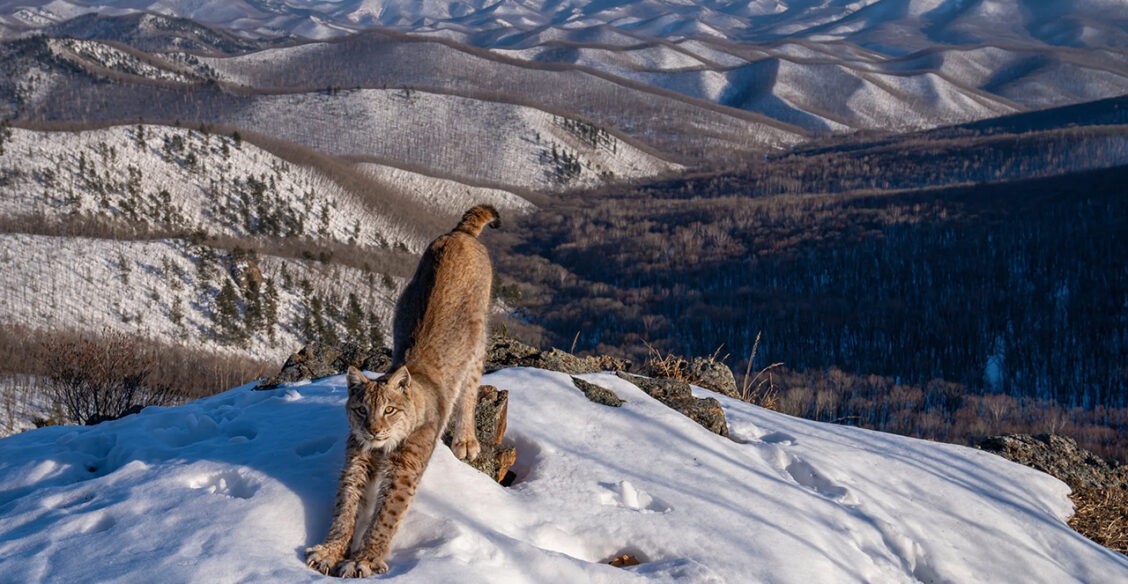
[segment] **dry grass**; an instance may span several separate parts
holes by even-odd
[[[660,350],[644,340],[643,342],[647,350],[648,356],[643,368],[644,372],[652,377],[658,377],[672,379],[688,383],[693,383],[690,373],[689,363],[684,359],[671,353],[663,354]]]
[[[740,396],[743,401],[775,411],[780,411],[780,396],[779,391],[774,382],[772,370],[783,365],[782,361],[773,363],[761,369],[753,375],[751,370],[757,353],[763,331],[759,331],[755,340],[747,362],[746,368],[740,389]]]
[[[1106,488],[1074,488],[1070,496],[1076,508],[1075,513],[1069,520],[1069,525],[1083,535],[1095,542],[1120,553],[1128,555],[1128,490],[1118,487]]]

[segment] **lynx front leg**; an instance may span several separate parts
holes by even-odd
[[[452,416],[451,422],[453,433],[451,448],[456,457],[463,460],[471,461],[477,458],[480,453],[481,447],[476,435],[476,423],[475,412],[478,401],[479,385],[481,374],[480,370],[474,370],[468,375],[468,379],[463,383]]]
[[[385,573],[388,569],[385,559],[389,551],[391,541],[398,529],[413,499],[416,489],[432,453],[437,437],[437,428],[421,428],[407,438],[400,448],[388,456],[388,482],[379,505],[379,509],[364,539],[364,547],[336,569],[337,576],[352,578]]]
[[[306,563],[310,568],[327,575],[344,559],[354,532],[358,508],[374,465],[373,454],[366,451],[354,442],[354,438],[350,436],[346,452],[346,462],[340,476],[338,490],[335,503],[333,520],[328,534],[324,542],[306,549]]]

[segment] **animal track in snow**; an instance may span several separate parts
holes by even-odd
[[[847,506],[853,506],[858,505],[858,501],[848,488],[838,484],[826,476],[813,465],[787,452],[781,447],[766,441],[760,449],[761,454],[766,462],[786,475],[796,483],[825,497]]]
[[[74,495],[65,494],[61,495],[55,495],[48,497],[43,500],[43,506],[55,509],[80,509],[89,505],[95,498],[94,493],[85,492]]]
[[[82,532],[87,534],[106,532],[115,526],[117,522],[116,518],[107,513],[101,513],[99,514],[92,514],[88,519],[86,525],[82,528]]]
[[[617,483],[599,483],[606,491],[599,494],[599,500],[602,505],[609,506],[616,506],[642,512],[666,513],[672,510],[670,506],[660,499],[653,497],[644,491],[638,489],[628,481],[621,481]]]
[[[229,470],[188,481],[188,487],[195,489],[204,489],[209,493],[222,495],[234,498],[247,499],[252,498],[261,486],[258,481],[234,470]]]
[[[760,441],[769,444],[777,444],[794,445],[798,443],[795,437],[782,432],[772,432],[774,433],[767,434],[760,437]]]
[[[793,458],[792,462],[786,466],[785,470],[797,483],[818,493],[828,498],[847,505],[855,505],[859,502],[852,495],[848,489],[835,483],[826,477],[810,464],[804,461]]]
[[[231,442],[245,442],[250,441],[256,438],[258,434],[257,428],[250,422],[239,420],[226,425],[223,429],[225,434],[229,436]]]
[[[298,456],[303,458],[323,454],[329,451],[337,442],[337,437],[327,436],[304,442],[295,447],[294,451]]]

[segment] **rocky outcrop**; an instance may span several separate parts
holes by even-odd
[[[592,402],[613,407],[620,407],[624,401],[617,396],[613,391],[573,376],[572,379],[574,385]]]
[[[1115,488],[1128,489],[1128,469],[1122,466],[1113,466],[1094,454],[1078,446],[1072,438],[1066,436],[1041,434],[1041,435],[1015,434],[995,436],[984,439],[977,447],[1049,474],[1076,488]]]
[[[733,373],[728,366],[712,357],[696,357],[689,360],[671,355],[661,359],[652,359],[648,361],[641,367],[639,372],[643,375],[654,378],[662,378],[677,379],[739,400],[740,396]]]
[[[503,482],[516,460],[517,452],[515,447],[502,445],[507,422],[508,391],[500,390],[492,386],[484,385],[479,388],[478,401],[475,412],[475,431],[481,447],[480,455],[472,461],[468,461],[469,465],[488,475],[498,482]],[[452,437],[449,432],[443,438],[444,443],[450,445]]]
[[[260,382],[254,389],[259,390],[274,389],[285,383],[302,380],[315,379],[344,373],[350,365],[365,370],[383,372],[391,365],[391,349],[379,348],[373,351],[364,351],[356,343],[345,343],[339,346],[328,346],[317,342],[306,345],[288,357],[279,373]]]
[[[689,365],[689,382],[703,388],[712,390],[727,396],[740,399],[740,395],[736,383],[734,375],[729,367],[722,362],[710,358],[694,357]]]
[[[501,336],[494,336],[489,339],[485,367],[487,373],[511,367],[531,367],[566,373],[571,375],[609,371],[620,371],[629,369],[631,365],[630,361],[609,356],[579,357],[559,349],[554,348],[547,351],[543,351],[515,339]]]
[[[619,377],[635,385],[652,397],[690,418],[710,431],[725,437],[729,436],[726,418],[719,402],[714,398],[695,398],[688,383],[672,379],[654,379],[618,372]]]

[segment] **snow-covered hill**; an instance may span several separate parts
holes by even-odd
[[[389,333],[393,303],[418,254],[432,237],[451,227],[465,209],[476,203],[493,203],[507,218],[528,211],[532,204],[508,191],[467,186],[450,180],[371,163],[354,165],[285,144],[276,152],[239,137],[187,128],[144,124],[78,131],[39,131],[3,127],[0,162],[0,262],[5,276],[0,282],[0,325],[14,325],[44,336],[60,332],[93,334],[115,329],[174,346],[278,361],[325,330],[367,338]]]
[[[177,346],[251,356],[278,362],[310,339],[304,320],[310,317],[313,303],[317,304],[318,317],[335,323],[328,310],[344,316],[350,294],[355,296],[364,332],[374,325],[387,339],[393,306],[403,279],[343,265],[269,255],[256,256],[253,261],[259,282],[252,292],[238,266],[241,260],[224,251],[176,240],[135,241],[0,233],[0,267],[6,276],[0,281],[0,324],[27,326],[31,331],[97,334],[105,330],[117,330]],[[224,315],[219,297],[228,282],[236,292],[236,313]],[[247,322],[247,303],[254,303],[262,313],[254,323]]]
[[[58,0],[46,6],[29,6],[25,0],[0,0],[0,38],[26,37],[35,29],[63,38],[52,41],[50,54],[96,75],[123,74],[188,86],[220,80],[260,91],[354,88],[377,89],[406,86],[492,101],[501,100],[579,117],[649,144],[668,154],[682,153],[654,135],[670,122],[639,123],[628,114],[633,104],[618,109],[604,104],[608,91],[577,90],[569,86],[617,84],[631,96],[615,101],[658,100],[672,92],[696,100],[758,114],[779,122],[776,133],[761,125],[743,133],[762,148],[795,143],[805,132],[822,133],[859,129],[908,130],[955,124],[1028,109],[1061,105],[1128,94],[1128,8],[1123,3],[1099,0],[1048,3],[1031,0],[912,0],[701,2],[638,0],[631,2],[441,2],[393,1],[183,2],[88,4]],[[36,68],[15,94],[42,91],[61,81]],[[683,104],[675,111],[641,116],[685,120],[683,128],[694,128]],[[267,102],[239,109],[272,116]],[[153,112],[117,111],[118,119],[153,116]],[[178,106],[182,117],[200,118],[190,107]],[[723,138],[741,149],[745,145],[728,134]],[[741,126],[746,120],[730,115],[729,121]],[[22,107],[35,111],[34,98]],[[708,127],[703,135],[725,132]],[[49,116],[73,116],[51,110]]]
[[[627,400],[619,409],[588,402],[566,375],[530,369],[510,369],[486,376],[485,382],[510,391],[508,440],[518,448],[517,481],[508,489],[454,459],[449,449],[439,446],[392,549],[386,581],[523,583],[618,582],[738,583],[951,582],[1111,583],[1128,580],[1128,560],[1081,537],[1064,523],[1071,510],[1063,482],[977,450],[787,417],[720,396],[733,440],[714,435],[611,374],[583,376]],[[325,581],[303,564],[303,548],[320,541],[327,530],[346,429],[344,379],[340,376],[259,393],[246,386],[176,408],[149,408],[137,415],[91,427],[50,427],[0,439],[0,573],[11,582],[142,582],[158,577],[165,582]],[[627,552],[643,563],[624,569],[608,566],[606,560]]]
[[[672,38],[709,37],[755,42],[801,37],[817,40],[849,40],[863,44],[882,44],[910,50],[926,43],[967,44],[998,41],[1031,42],[1073,47],[1126,46],[1124,5],[1116,0],[1074,0],[1053,3],[1036,0],[860,0],[849,2],[834,0],[753,0],[748,2],[655,0],[616,2],[585,0],[562,3],[549,0],[466,0],[454,3],[443,0],[359,0],[347,2],[328,0],[287,0],[267,3],[250,0],[193,2],[158,0],[92,3],[59,0],[46,4],[24,0],[4,0],[0,5],[1,22],[12,30],[39,28],[91,13],[114,15],[145,12],[186,18],[256,36],[291,34],[307,38],[328,38],[376,27],[431,33],[491,45],[530,45],[554,39],[622,45],[640,37]]]

